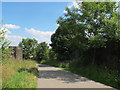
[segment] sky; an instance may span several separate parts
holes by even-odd
[[[48,43],[48,46],[51,42],[51,35],[55,32],[58,27],[58,24],[56,22],[59,17],[64,15],[64,13],[66,13],[65,9],[66,7],[71,8],[74,6],[74,7],[78,7],[77,3],[73,0],[70,0],[70,2],[52,2],[56,0],[54,0],[51,2],[27,2],[29,1],[25,2],[10,2],[3,0],[5,2],[2,2],[2,13],[3,27],[6,27],[7,34],[6,35],[6,39],[7,39],[12,43],[9,45],[13,46],[17,46],[22,40],[22,38],[35,38],[39,43],[44,42],[44,41]],[[11,0],[13,1],[15,0]]]
[[[51,43],[50,38],[51,36],[55,31],[58,27],[58,23],[57,25],[56,21],[59,17],[64,15],[66,6],[70,7],[74,5],[72,4],[76,4],[75,3],[71,2],[2,2],[2,13],[3,27],[7,27],[6,28],[7,33],[6,38],[12,43],[9,45],[13,46],[17,46],[20,41],[21,43],[23,37],[24,38],[34,38],[40,42],[38,43],[46,41],[49,45]]]

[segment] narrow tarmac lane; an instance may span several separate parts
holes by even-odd
[[[61,69],[46,65],[39,64],[38,67],[39,65],[39,72],[38,83],[38,87],[36,88],[112,88],[103,84],[101,84],[97,82],[90,80],[84,77],[82,77],[80,76],[67,71],[61,70]]]

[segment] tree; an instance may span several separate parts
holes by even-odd
[[[56,54],[51,47],[49,50],[49,61],[54,61],[58,58],[56,58]]]
[[[26,39],[22,39],[22,42],[19,43],[19,46],[23,48],[23,58],[26,59],[35,59],[36,57],[36,50],[38,43],[38,41],[37,40],[33,38],[33,39],[28,38]]]
[[[86,27],[85,26],[83,23],[79,23],[78,21],[78,17],[81,15],[78,13],[78,9],[74,8],[72,9],[74,10],[70,10],[69,8],[66,8],[67,14],[66,12],[65,17],[62,18],[61,16],[57,21],[58,24],[60,25],[56,31],[55,34],[54,33],[51,37],[52,44],[51,45],[54,51],[57,53],[60,60],[69,60],[75,57],[72,57],[76,55],[77,52],[79,55],[79,51],[81,53],[85,50],[87,49],[87,44],[86,46],[87,40],[85,32]],[[78,54],[77,57],[79,56]]]
[[[1,26],[0,29],[0,53],[1,51],[0,56],[1,54],[3,59],[4,58],[10,50],[8,47],[10,43],[7,39],[5,39],[6,32],[7,32],[3,26]],[[0,60],[2,60],[1,58]]]
[[[80,56],[82,56],[86,57],[84,53],[87,53],[90,57],[92,61],[90,61],[94,64],[95,63],[96,51],[97,48],[104,48],[108,47],[107,42],[110,42],[116,40],[115,38],[119,38],[118,19],[118,14],[117,9],[116,2],[82,2],[82,4],[79,4],[79,8],[72,7],[71,9],[67,8],[66,9],[67,13],[62,17],[60,17],[57,21],[57,22],[59,25],[58,29],[56,31],[51,37],[51,45],[53,49],[57,54],[60,59],[63,60],[68,59],[68,60],[72,59],[69,57],[74,57],[77,52]],[[92,54],[88,54],[89,50]],[[75,51],[75,54],[71,54],[74,53]]]
[[[48,57],[49,53],[49,46],[48,48],[47,43],[43,42],[41,43],[39,43],[36,49],[36,57],[37,61],[46,60],[48,60],[49,56]]]
[[[93,53],[92,58],[93,56],[92,60],[93,65],[95,63],[96,49],[99,48],[103,48],[101,47],[105,48],[108,47],[110,43],[110,42],[115,41],[115,38],[117,38],[118,30],[118,14],[117,9],[116,2],[83,2],[81,7],[80,8],[80,12],[83,14],[79,17],[79,19],[80,17],[79,22],[84,22],[87,27],[86,31],[87,31],[89,47],[89,49],[92,49],[90,50],[94,52],[90,52]],[[108,42],[109,44],[107,44]],[[97,61],[98,63],[98,60]]]

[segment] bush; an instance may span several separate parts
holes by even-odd
[[[46,64],[46,61],[45,60],[41,60],[40,64]]]
[[[5,39],[6,32],[7,32],[3,26],[1,26],[0,29],[0,55],[2,55],[2,58],[5,58],[8,53],[9,53],[11,49],[8,48],[8,47],[10,43],[7,39]]]

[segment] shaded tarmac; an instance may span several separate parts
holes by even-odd
[[[95,82],[84,77],[82,77],[76,74],[74,74],[70,72],[63,70],[62,70],[58,68],[52,67],[53,66],[39,64],[38,67],[39,65],[39,69],[38,84],[38,88],[112,88],[108,86],[106,86],[103,84],[101,84],[97,82]]]

